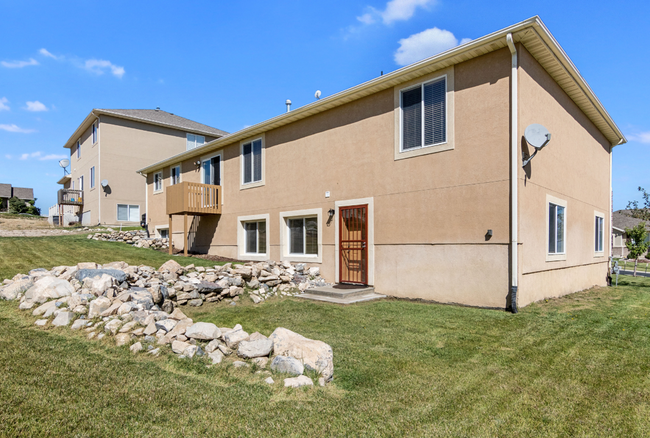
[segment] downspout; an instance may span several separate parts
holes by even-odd
[[[511,187],[511,204],[510,208],[511,220],[510,253],[510,269],[511,273],[510,288],[510,294],[511,300],[510,309],[512,313],[517,313],[518,265],[518,180],[518,154],[517,150],[518,138],[518,113],[517,102],[518,104],[517,71],[518,66],[517,51],[513,39],[512,34],[508,33],[506,39],[511,55],[511,147],[511,173],[510,177]]]
[[[148,226],[149,221],[150,221],[148,213],[148,191],[147,178],[147,174],[140,172],[137,173],[144,177],[145,189],[145,220],[143,228],[145,229],[148,239],[150,236]],[[141,227],[142,225],[142,220],[141,222]]]
[[[97,173],[95,176],[95,187],[97,187],[97,181],[101,181],[101,139],[101,135],[99,131],[100,125],[100,118],[101,117],[97,116],[97,134],[98,160]],[[98,188],[98,223],[101,224],[101,192]]]

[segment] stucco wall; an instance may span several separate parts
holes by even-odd
[[[407,84],[383,91],[283,127],[265,132],[265,186],[241,190],[240,142],[223,147],[223,215],[196,219],[191,249],[237,258],[237,217],[258,214],[269,214],[270,259],[280,260],[281,212],[318,208],[322,213],[322,273],[330,282],[336,279],[335,224],[326,225],[327,212],[338,201],[372,197],[374,204],[374,285],[379,292],[392,295],[492,307],[505,307],[508,277],[507,262],[509,187],[508,183],[509,149],[509,52],[504,49],[455,66],[452,71],[454,84],[453,149],[406,159],[395,160],[395,94]],[[151,173],[148,177],[150,228],[167,225],[163,195],[153,195]],[[184,163],[182,180],[200,182],[200,174],[192,159]],[[182,247],[182,217],[175,217],[173,225],[176,246]],[[393,273],[404,268],[408,260],[408,271],[418,275],[400,275],[402,283],[397,284]],[[455,267],[465,263],[473,268],[465,272],[452,273]],[[165,187],[169,185],[169,168],[164,168]],[[488,229],[493,230],[493,237],[487,241],[485,236]]]
[[[83,175],[84,182],[83,205],[82,212],[90,212],[90,224],[97,224],[99,216],[97,190],[90,188],[90,170],[94,165],[97,173],[98,165],[98,151],[99,139],[94,145],[92,141],[92,125],[80,137],[81,148],[79,158],[77,158],[77,144],[75,143],[70,149],[71,173],[71,186],[66,188],[72,188],[72,181],[74,184],[74,189],[79,190],[79,177]],[[99,185],[99,180],[96,179],[96,185]]]
[[[522,135],[522,148],[526,148],[522,133],[530,123],[539,123],[548,128],[552,135],[551,142],[540,152],[527,167],[519,171],[519,215],[520,275],[519,302],[521,306],[548,296],[555,296],[605,284],[609,251],[610,216],[609,211],[610,188],[609,173],[609,143],[601,133],[523,46],[519,45],[519,131]],[[547,195],[566,201],[566,256],[564,260],[548,261]],[[604,253],[595,254],[595,212],[603,213],[605,221]]]

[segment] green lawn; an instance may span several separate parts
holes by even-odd
[[[148,249],[136,248],[124,243],[95,241],[87,239],[86,234],[64,236],[27,238],[23,237],[0,238],[0,280],[13,277],[16,273],[26,273],[31,269],[38,267],[50,269],[55,266],[66,265],[73,265],[84,261],[102,263],[106,263],[114,261],[124,261],[132,265],[147,264],[156,268],[171,258],[168,254]],[[198,266],[213,266],[217,263],[196,258],[187,258],[180,256],[171,257],[184,266],[193,263]]]
[[[600,288],[525,307],[517,315],[496,311],[395,300],[376,301],[346,307],[291,299],[273,299],[255,306],[246,299],[238,306],[208,305],[195,309],[183,308],[190,317],[228,327],[240,322],[246,331],[268,334],[279,325],[330,344],[334,351],[335,379],[327,388],[289,390],[282,387],[281,376],[274,376],[277,384],[269,386],[262,382],[265,376],[223,365],[207,368],[202,360],[184,361],[167,354],[156,359],[111,346],[110,340],[90,341],[66,329],[39,329],[32,325],[35,319],[27,312],[18,312],[16,303],[0,302],[0,436],[486,436],[650,436],[650,279],[621,276],[618,288]],[[7,268],[0,259],[0,271],[7,272],[15,268]]]

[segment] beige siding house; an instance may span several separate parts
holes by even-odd
[[[158,109],[152,110],[130,110],[94,109],[63,146],[70,150],[70,173],[57,182],[63,186],[59,192],[58,204],[50,209],[50,218],[59,215],[66,218],[62,222],[80,221],[85,225],[107,224],[112,225],[122,224],[133,225],[139,223],[145,210],[146,198],[145,182],[142,176],[135,171],[151,162],[152,157],[161,157],[173,155],[193,149],[223,136],[225,132]]]
[[[611,150],[626,139],[539,17],[533,18],[219,139],[140,169],[147,177],[147,215],[151,228],[165,234],[171,226],[174,247],[245,260],[286,260],[319,266],[323,276],[331,282],[373,285],[378,294],[511,310],[546,297],[557,296],[606,283],[609,251]],[[524,168],[521,161],[534,151],[524,138],[525,128],[532,123],[543,124],[552,134],[552,141]],[[170,169],[180,166],[181,180],[171,180]]]

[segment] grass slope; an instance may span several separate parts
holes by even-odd
[[[38,267],[49,269],[56,266],[65,265],[75,265],[79,262],[95,262],[100,264],[115,261],[124,261],[132,265],[146,264],[157,268],[172,257],[165,253],[147,249],[133,247],[124,243],[116,242],[104,242],[87,239],[85,234],[50,237],[8,237],[0,238],[0,280],[13,277],[16,273],[26,273],[31,269]],[[187,258],[180,256],[173,256],[174,260],[185,266],[193,263],[198,266],[214,266],[215,262],[208,261],[196,258]]]
[[[247,331],[268,334],[279,325],[330,344],[335,352],[335,381],[326,388],[291,390],[282,387],[281,376],[274,376],[277,384],[267,387],[253,370],[236,370],[227,365],[208,368],[199,361],[183,361],[169,355],[156,359],[131,355],[126,347],[111,347],[110,340],[90,341],[66,329],[40,329],[33,326],[34,317],[16,310],[16,303],[0,302],[0,372],[5,379],[0,388],[0,436],[479,436],[650,436],[650,323],[650,279],[621,277],[618,288],[600,288],[525,307],[517,316],[498,311],[390,300],[343,307],[294,299],[271,300],[256,306],[247,301],[234,307],[221,304],[183,310],[192,317],[227,327],[240,322]]]

